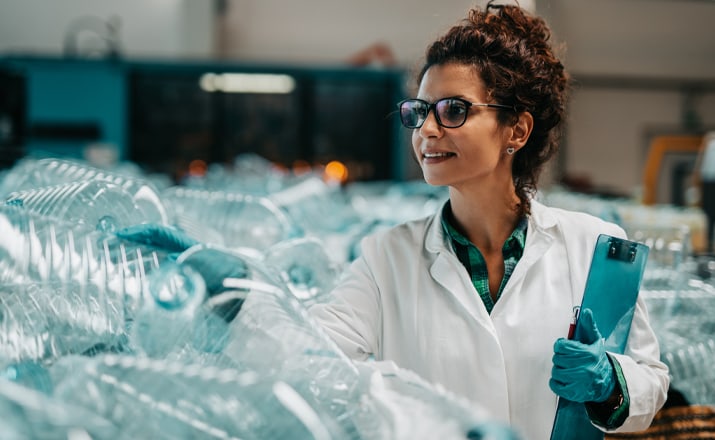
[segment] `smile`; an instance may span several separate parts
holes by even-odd
[[[444,153],[424,153],[423,156],[425,159],[438,158],[443,158],[453,156],[456,154],[452,153],[446,152]]]

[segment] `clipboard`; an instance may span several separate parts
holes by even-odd
[[[581,307],[591,309],[596,324],[605,341],[605,351],[622,354],[625,350],[642,278],[650,248],[644,244],[602,234],[597,241],[587,279]],[[557,409],[550,440],[602,440],[605,433],[592,425],[584,404],[559,398]],[[574,340],[582,340],[583,329],[577,320],[574,335]]]

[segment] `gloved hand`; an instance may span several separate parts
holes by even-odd
[[[616,384],[615,372],[606,352],[603,339],[597,327],[591,309],[583,309],[580,315],[581,325],[583,329],[583,341],[578,341],[559,338],[554,345],[552,376],[549,383],[550,388],[559,396],[575,402],[601,402],[606,400],[612,393]]]
[[[200,242],[192,238],[182,231],[173,227],[157,224],[148,223],[129,226],[118,231],[114,234],[119,238],[137,243],[153,246],[164,250],[168,252],[181,252]]]
[[[248,278],[250,271],[244,260],[237,256],[214,248],[208,248],[194,249],[179,256],[178,261],[183,265],[188,265],[202,276],[206,284],[208,296],[213,297],[227,290],[223,285],[224,278]],[[240,310],[244,299],[232,298],[217,304],[212,307],[213,312],[228,322],[232,321]]]

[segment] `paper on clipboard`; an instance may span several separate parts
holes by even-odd
[[[646,245],[624,239],[601,234],[598,238],[588,276],[581,306],[582,309],[588,308],[592,310],[595,323],[604,339],[606,351],[623,354],[626,346],[637,299],[649,249]],[[550,440],[570,440],[574,439],[587,440],[604,439],[604,433],[592,424],[583,403],[573,402],[560,397]],[[574,340],[582,340],[583,329],[578,321],[575,326]]]

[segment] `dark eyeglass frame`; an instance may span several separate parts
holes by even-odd
[[[397,104],[401,122],[403,126],[409,129],[420,129],[429,115],[430,111],[432,111],[438,124],[443,127],[448,128],[457,128],[462,126],[466,121],[469,114],[468,110],[473,106],[476,107],[499,108],[510,110],[516,112],[515,107],[501,104],[483,103],[474,103],[458,97],[449,97],[443,98],[431,103],[421,99],[415,98],[406,99],[401,101]],[[467,110],[464,114],[463,120],[458,124],[454,125],[450,125],[443,123],[436,109],[439,103],[444,102],[445,101],[458,101],[464,104]],[[427,106],[427,112],[424,118],[417,124],[412,125],[407,122],[403,116],[402,109],[404,104],[418,102]]]

